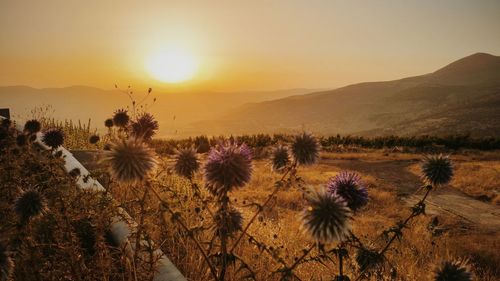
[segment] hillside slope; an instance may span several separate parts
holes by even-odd
[[[499,124],[500,68],[500,57],[482,53],[477,53],[454,62],[430,74],[391,81],[362,83],[348,86],[334,90],[290,97],[266,102],[247,104],[221,118],[208,122],[193,124],[197,128],[210,128],[210,132],[227,133],[277,132],[307,130],[323,134],[362,134],[369,135],[392,134],[437,134],[470,133],[483,136],[490,135],[500,136]]]

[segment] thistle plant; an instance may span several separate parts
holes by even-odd
[[[273,150],[271,162],[272,160],[272,167],[274,171],[281,172],[291,163],[290,156],[287,147],[281,145],[277,147]]]
[[[449,156],[444,156],[441,154],[437,155],[429,155],[425,157],[422,166],[422,178],[424,182],[435,187],[447,184],[452,179],[453,175],[453,168]]]
[[[47,209],[46,202],[45,198],[36,190],[29,190],[24,192],[15,200],[14,207],[15,212],[19,218],[21,223],[24,224],[30,220],[36,217],[45,213]]]
[[[245,144],[239,145],[232,143],[226,143],[224,144],[220,144],[213,148],[211,150],[204,168],[204,173],[208,188],[210,192],[219,198],[223,198],[229,192],[246,184],[250,181],[253,168],[251,151]]]
[[[41,130],[41,124],[38,120],[34,119],[27,121],[24,126],[24,131],[30,134],[35,134]]]
[[[110,150],[105,152],[102,162],[107,165],[110,173],[114,178],[123,183],[135,183],[143,181],[147,178],[148,174],[152,172],[156,166],[157,162],[154,151],[139,139],[131,138],[127,140],[124,139],[118,140],[111,144]]]
[[[473,281],[473,276],[466,261],[464,260],[455,260],[453,261],[445,261],[440,264],[435,270],[433,280],[436,281]]]
[[[184,149],[181,149],[177,151],[175,158],[175,162],[174,169],[177,174],[188,179],[192,179],[193,175],[199,170],[200,164],[196,152],[193,148],[188,148]]]
[[[341,198],[328,192],[323,187],[319,190],[312,190],[309,194],[307,199],[308,203],[308,207],[303,212],[302,217],[303,225],[306,231],[316,242],[325,243],[327,244],[336,241],[343,241],[346,236],[348,235],[351,228],[351,222],[352,215],[345,201]]]
[[[346,171],[342,171],[337,175],[329,180],[327,184],[327,188],[330,193],[336,197],[340,198],[347,203],[347,206],[353,211],[357,211],[368,203],[368,192],[361,180],[361,178],[358,174],[351,172]]]
[[[43,136],[42,137],[42,142],[46,145],[53,149],[56,149],[62,145],[63,145],[64,141],[64,134],[61,129],[57,128],[53,129],[51,129],[45,132]]]
[[[155,134],[159,127],[158,123],[152,114],[146,112],[143,112],[132,122],[131,127],[131,134],[137,138],[140,138],[146,141],[150,141]]]
[[[295,160],[298,164],[303,165],[309,165],[313,164],[318,160],[319,156],[320,149],[320,145],[315,137],[311,134],[305,132],[300,135],[296,136],[294,141],[292,144],[291,149]]]
[[[124,128],[129,124],[130,118],[128,114],[128,111],[124,109],[120,109],[115,111],[112,119],[115,126],[122,128]]]

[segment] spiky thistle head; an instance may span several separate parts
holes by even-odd
[[[332,195],[323,188],[316,190],[311,190],[307,199],[309,206],[302,212],[302,220],[303,226],[307,233],[316,241],[324,243],[330,243],[336,241],[342,241],[349,231],[351,227],[350,223],[351,217],[351,213],[345,202],[340,198]]]
[[[123,128],[127,126],[130,120],[130,118],[128,114],[128,111],[124,109],[119,109],[114,112],[113,119],[113,124],[116,126]]]
[[[99,135],[93,135],[89,137],[89,143],[92,144],[97,144],[100,140],[100,139]]]
[[[207,187],[214,195],[221,196],[235,188],[242,187],[250,181],[253,169],[252,162],[252,157],[250,149],[244,144],[240,145],[234,143],[227,142],[218,145],[210,150],[207,163],[205,165],[204,170],[205,178],[207,182]]]
[[[15,200],[14,205],[14,210],[20,219],[21,222],[24,223],[37,216],[44,214],[47,210],[46,201],[42,194],[35,190],[29,190],[24,192]]]
[[[55,149],[62,145],[64,142],[64,134],[61,129],[57,128],[47,130],[44,134],[42,138],[42,142],[53,149]]]
[[[159,125],[152,114],[145,112],[144,112],[136,119],[138,120],[133,121],[131,126],[132,132],[133,135],[137,138],[142,138],[142,139],[147,141],[151,140],[154,135],[155,135],[157,130],[159,129]]]
[[[300,135],[296,136],[291,149],[294,157],[298,164],[303,165],[310,165],[315,163],[319,159],[320,146],[316,138],[311,134],[305,132]]]
[[[466,261],[464,260],[456,260],[454,261],[445,261],[440,264],[436,269],[434,273],[434,279],[432,280],[439,281],[473,281],[473,276]]]
[[[7,249],[1,242],[0,245],[0,281],[5,281],[9,280],[9,276],[10,277],[14,267],[14,264],[8,253]]]
[[[41,129],[41,124],[38,120],[34,119],[27,121],[24,126],[24,131],[31,134],[34,134],[40,131]]]
[[[272,166],[274,171],[282,172],[290,163],[290,157],[289,152],[287,147],[280,145],[273,150],[271,161],[272,159]]]
[[[225,211],[220,209],[215,213],[214,218],[214,226],[216,235],[221,235],[219,234],[230,236],[234,235],[238,231],[242,230],[243,222],[243,217],[240,211],[234,207],[230,207]]]
[[[156,166],[157,162],[154,151],[139,139],[131,138],[129,139],[121,139],[116,141],[110,145],[110,150],[104,152],[104,156],[102,160],[103,163],[108,166],[108,169],[111,175],[120,182],[125,183],[135,183],[140,182],[146,179]]]
[[[366,188],[361,180],[361,177],[357,174],[353,172],[341,171],[339,174],[329,180],[327,184],[327,188],[330,193],[335,196],[342,198],[346,202],[348,207],[353,211],[357,211],[368,203],[368,193]]]
[[[439,186],[444,185],[451,181],[453,174],[453,167],[451,161],[448,156],[440,155],[429,155],[424,158],[424,161],[421,167],[422,169],[422,179],[428,184],[435,186]]]
[[[191,179],[193,174],[197,172],[200,166],[196,152],[193,148],[182,149],[178,150],[176,154],[175,161],[174,169],[177,174],[186,178]]]
[[[113,127],[114,123],[113,124],[113,119],[111,118],[109,118],[105,120],[104,123],[105,127],[109,128]]]

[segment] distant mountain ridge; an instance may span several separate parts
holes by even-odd
[[[270,101],[248,104],[236,109],[223,117],[212,121],[194,124],[194,128],[210,128],[211,132],[221,133],[292,132],[307,130],[322,134],[350,134],[373,135],[396,134],[412,135],[419,134],[463,134],[468,133],[478,136],[500,136],[500,57],[483,53],[478,53],[458,60],[432,73],[390,81],[360,83],[332,90],[289,97]]]
[[[131,101],[126,94],[115,89],[107,90],[86,86],[74,86],[59,88],[45,88],[39,89],[26,86],[5,86],[0,88],[0,108],[5,107],[10,108],[14,117],[21,120],[31,117],[30,111],[36,107],[50,105],[54,111],[48,114],[59,120],[80,120],[86,123],[91,117],[93,127],[104,130],[103,122],[105,118],[109,118],[115,110],[126,107],[131,105]],[[315,91],[310,89],[290,89],[271,91],[221,92],[194,92],[164,93],[160,90],[153,89],[152,97],[147,100],[148,110],[154,114],[160,123],[160,131],[159,136],[171,136],[175,135],[184,136],[198,133],[185,130],[191,122],[216,118],[230,110],[245,103],[263,101]],[[141,100],[144,96],[146,89],[134,90],[137,101]],[[158,99],[152,106],[153,97]]]

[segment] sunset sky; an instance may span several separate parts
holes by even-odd
[[[476,52],[485,52],[500,56],[500,0],[465,1],[459,0],[435,1],[332,1],[233,1],[119,1],[89,0],[85,1],[51,0],[42,1],[0,0],[0,85],[26,85],[36,87],[58,87],[81,85],[110,88],[116,83],[170,89],[228,91],[285,89],[290,88],[331,88],[362,81],[388,80],[430,72],[450,62]],[[159,59],[159,55],[172,49],[179,51],[188,56],[196,70],[182,83],[159,82],[147,64]],[[160,67],[160,71],[169,71]]]

